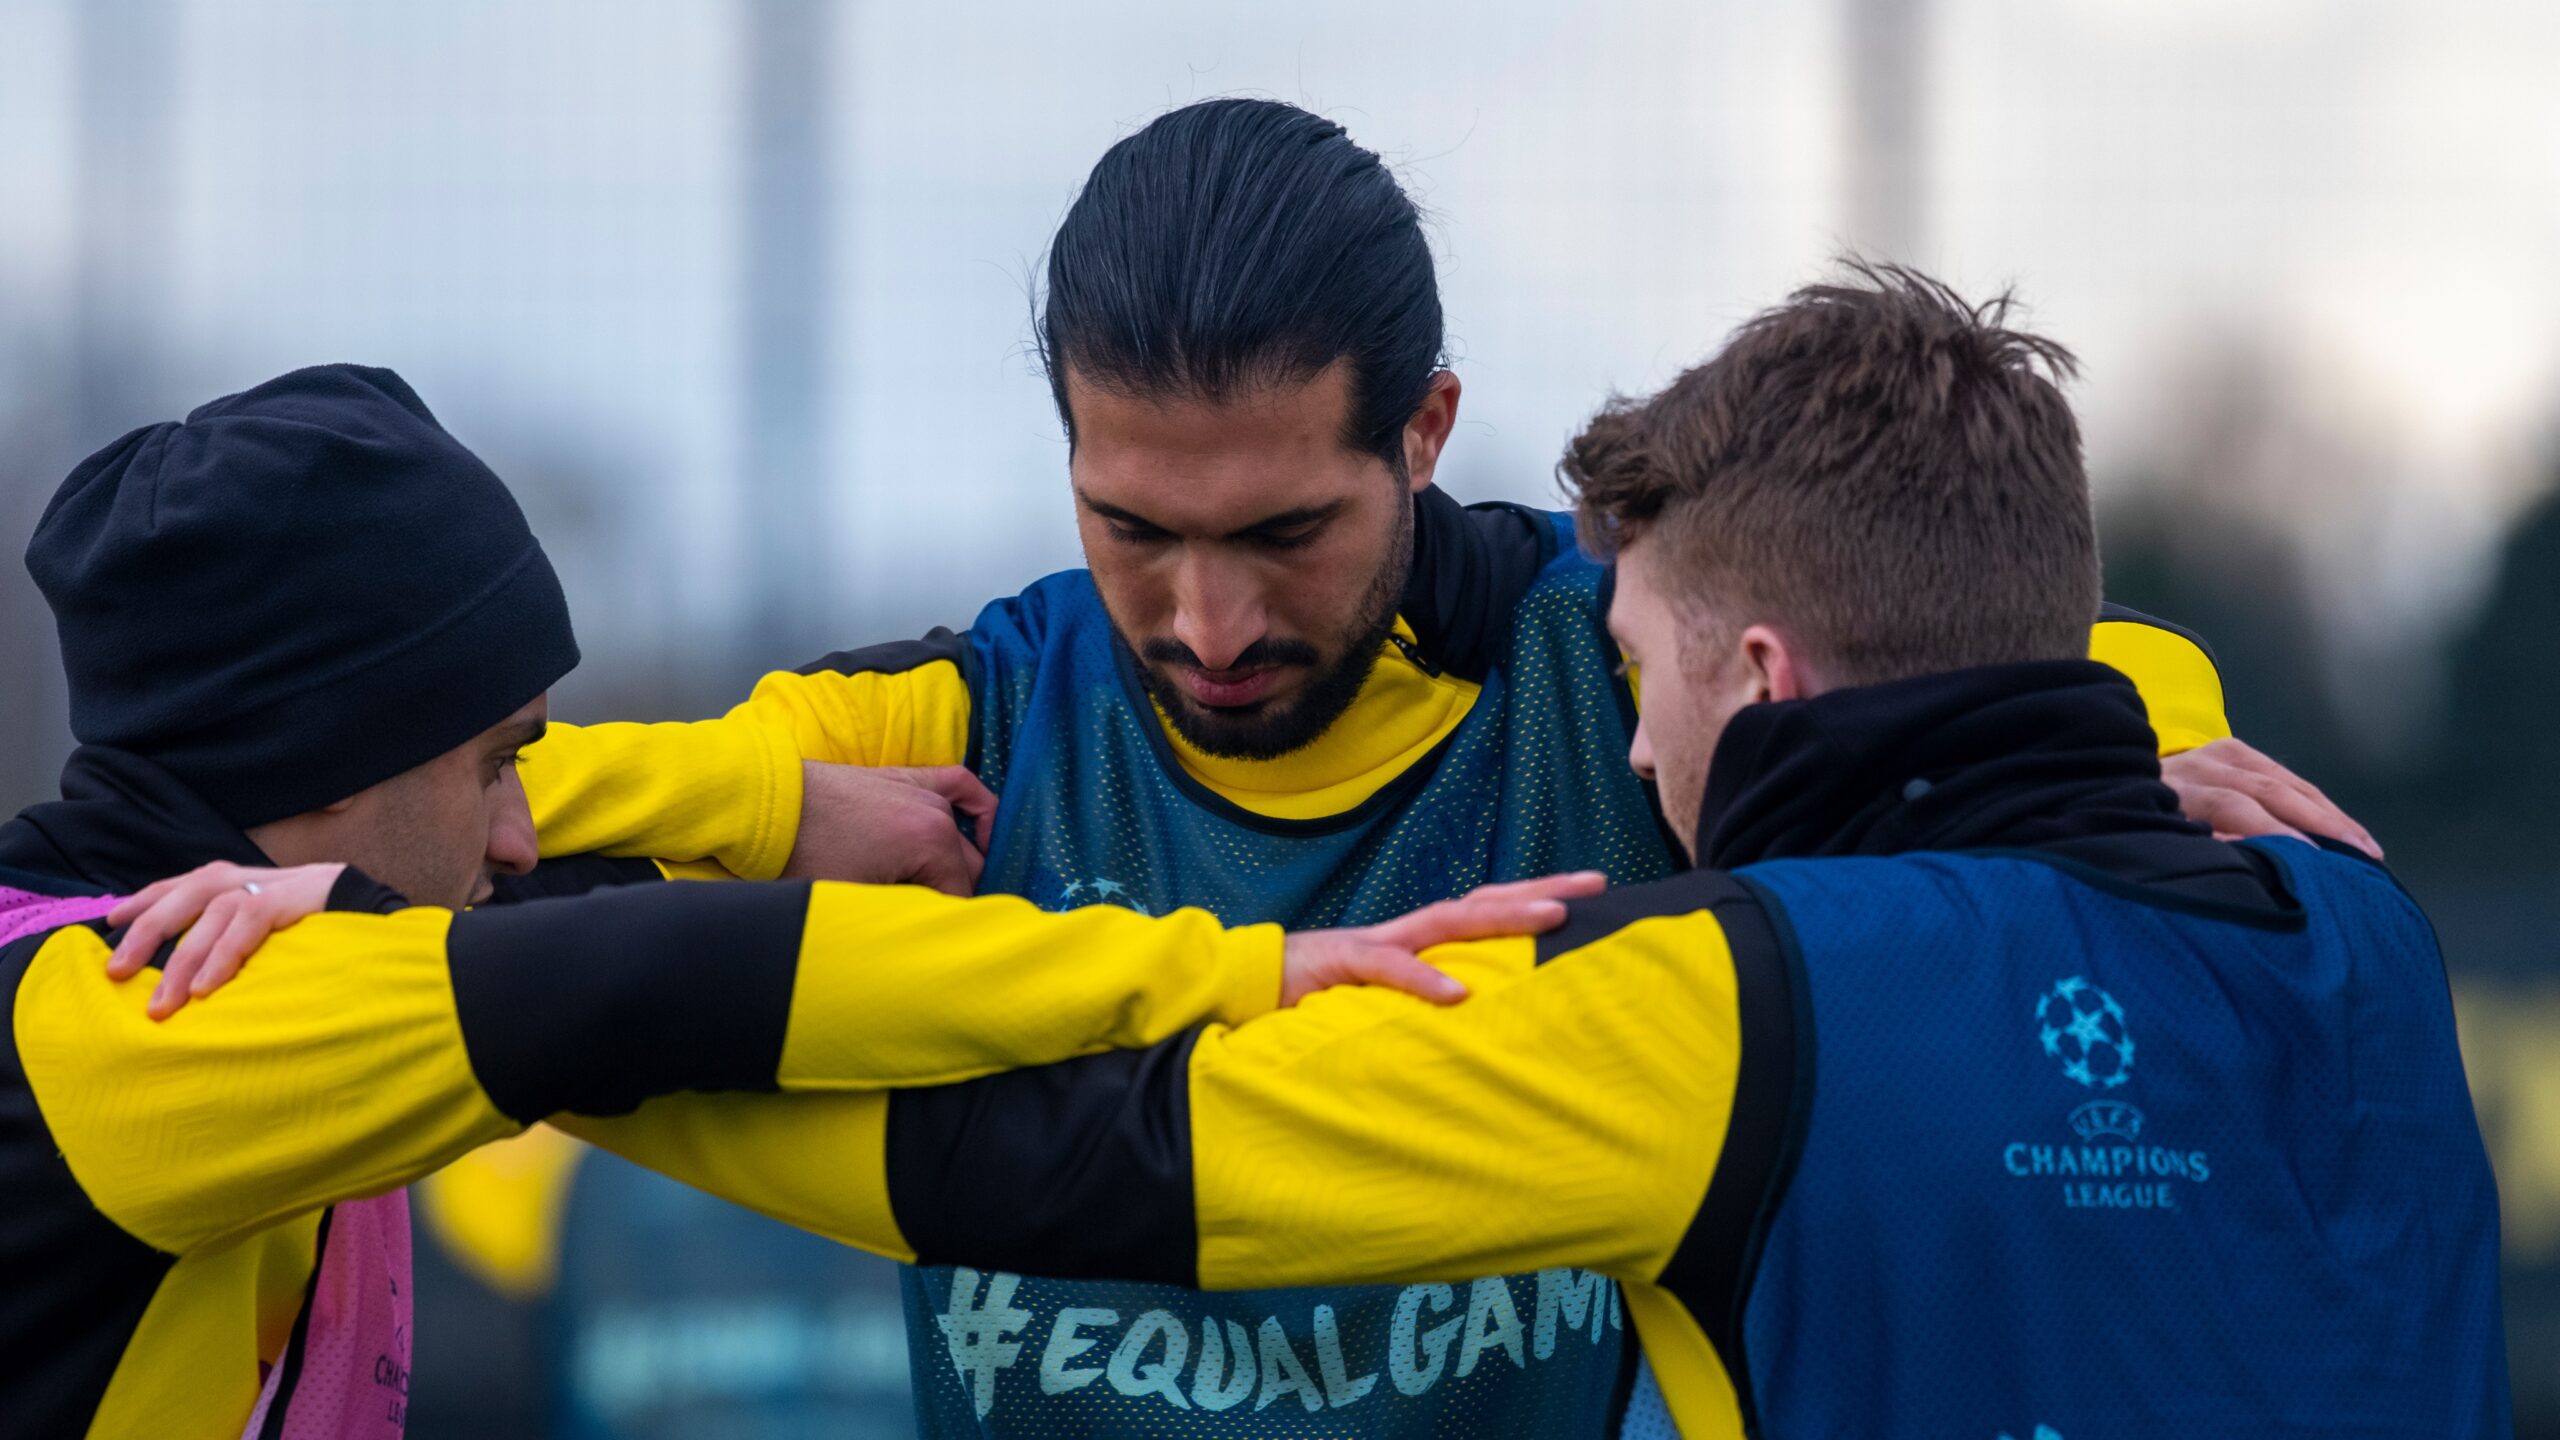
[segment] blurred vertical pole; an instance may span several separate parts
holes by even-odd
[[[166,0],[79,0],[74,9],[77,77],[75,312],[72,318],[74,443],[85,453],[136,422],[134,406],[147,398],[150,386],[137,369],[153,349],[149,337],[158,308],[157,272],[170,216],[167,165],[169,99],[173,90],[174,17]]]
[[[1847,240],[1869,258],[1921,263],[1919,248],[1925,241],[1929,151],[1926,134],[1929,0],[1846,0],[1845,38],[1848,49],[1848,153],[1845,164]]]
[[[73,236],[65,353],[58,402],[47,407],[32,452],[60,466],[49,473],[13,478],[0,518],[15,555],[63,472],[125,430],[153,418],[170,190],[168,166],[175,73],[175,17],[167,0],[65,0],[70,19]],[[0,597],[0,665],[11,682],[0,686],[0,735],[9,739],[0,763],[0,812],[53,793],[60,760],[70,743],[52,624],[34,591],[12,575],[9,596]]]
[[[835,0],[745,0],[745,188],[742,363],[744,440],[742,452],[750,639],[760,649],[795,655],[828,630],[829,462],[825,406],[829,305],[831,62]]]
[[[748,32],[748,122],[745,128],[748,223],[745,227],[745,406],[745,495],[748,499],[748,624],[758,645],[796,653],[827,632],[829,517],[827,434],[827,251],[834,229],[829,195],[829,129],[835,0],[744,0]]]

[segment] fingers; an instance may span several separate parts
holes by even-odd
[[[210,949],[203,963],[190,980],[186,993],[179,1001],[209,995],[231,980],[250,956],[272,933],[268,918],[245,906],[233,919]]]
[[[123,907],[109,916],[109,924],[127,927],[108,961],[107,973],[110,980],[123,981],[139,973],[167,941],[182,931],[193,915],[181,914],[179,908],[165,903],[165,890],[158,896],[147,890],[134,899],[147,901],[148,908],[135,915]]]
[[[982,870],[998,806],[994,793],[963,767],[858,767],[805,761],[806,788],[799,832],[781,874],[786,878],[882,884],[917,883],[957,894],[973,893]],[[967,853],[967,859],[949,863],[943,856],[946,846]],[[960,817],[970,819],[975,833],[963,834]]]
[[[937,798],[932,800],[913,794],[905,820],[896,830],[908,836],[915,859],[916,881],[958,896],[973,894],[985,863],[985,837],[993,821],[994,795],[964,767],[905,768],[895,773]],[[982,815],[974,838],[961,832],[955,817],[965,807],[967,814]]]
[[[1437,1004],[1452,1004],[1466,997],[1465,985],[1417,958],[1409,949],[1376,941],[1367,931],[1318,931],[1289,935],[1284,955],[1280,1005],[1294,1006],[1310,995],[1341,984],[1370,984],[1398,990]]]
[[[2383,850],[2369,831],[2340,808],[2316,786],[2283,765],[2235,738],[2222,743],[2231,747],[2243,772],[2258,775],[2275,785],[2274,791],[2256,796],[2273,817],[2300,830],[2332,837],[2354,845],[2380,860]]]
[[[107,970],[111,979],[124,980],[140,972],[174,936],[178,938],[145,1010],[154,1020],[168,1018],[194,997],[208,994],[230,981],[268,936],[326,908],[329,893],[346,867],[333,863],[281,869],[251,869],[218,863],[145,889],[115,913],[132,917]],[[255,894],[246,887],[253,880],[260,884]]]
[[[217,942],[228,933],[234,921],[242,916],[248,896],[245,891],[234,891],[216,897],[203,906],[201,918],[188,930],[163,968],[162,976],[148,1004],[147,1012],[153,1020],[164,1020],[182,1008],[187,997],[193,993],[193,980]]]
[[[1455,1004],[1468,996],[1464,984],[1409,952],[1391,947],[1363,946],[1346,955],[1341,983],[1359,983],[1397,990],[1439,1005]]]
[[[107,971],[110,978],[121,981],[139,973],[168,942],[188,929],[217,897],[240,890],[240,868],[218,862],[177,877],[157,882],[118,905],[108,916],[110,926],[128,926],[110,958]]]
[[[985,852],[959,831],[952,812],[945,804],[908,791],[912,798],[886,830],[903,861],[900,879],[961,897],[974,895],[985,864]]]
[[[998,802],[993,792],[972,772],[961,766],[918,767],[907,772],[921,785],[939,796],[957,812],[969,817],[973,821],[971,838],[982,855],[986,851],[993,828]]]
[[[1467,899],[1543,898],[1563,900],[1586,897],[1603,893],[1608,885],[1606,874],[1596,870],[1583,870],[1482,886],[1467,893]]]
[[[2305,839],[2314,833],[2350,843],[2379,859],[2383,852],[2370,833],[2307,781],[2239,740],[2229,738],[2165,760],[2162,774],[2179,795],[2187,816],[2239,839],[2278,833]]]
[[[1504,936],[1541,934],[1563,923],[1567,912],[1563,901],[1544,898],[1469,897],[1437,903],[1363,932],[1372,941],[1416,951],[1447,943]]]
[[[914,866],[906,881],[964,898],[974,894],[984,863],[984,856],[947,824],[944,833],[915,851]]]
[[[2282,834],[2309,842],[2309,837],[2279,820],[2256,800],[2235,790],[2224,789],[2206,792],[2207,802],[2200,814],[2194,802],[2189,804],[2189,817],[2210,827],[2218,839],[2234,841]]]
[[[1481,887],[1460,898],[1437,903],[1371,929],[1366,933],[1378,942],[1418,951],[1440,944],[1504,936],[1541,934],[1563,923],[1567,913],[1565,900],[1599,893],[1607,884],[1600,872],[1575,872],[1567,874]]]
[[[118,901],[105,918],[112,929],[128,926],[166,895],[183,883],[191,876],[176,876],[157,881]]]

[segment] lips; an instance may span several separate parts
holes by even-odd
[[[1223,672],[1184,670],[1179,673],[1180,683],[1187,694],[1201,706],[1216,709],[1233,709],[1257,704],[1266,699],[1278,683],[1279,673],[1276,669],[1261,669]]]

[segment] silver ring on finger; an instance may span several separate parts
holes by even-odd
[[[242,888],[250,895],[254,897],[262,894],[262,887],[255,881],[244,882]]]

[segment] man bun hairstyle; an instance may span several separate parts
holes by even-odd
[[[1711,603],[1719,616],[1776,624],[1842,684],[1868,684],[1975,665],[2084,656],[2101,597],[2098,549],[2078,426],[2058,384],[2076,375],[2075,358],[2057,342],[2012,328],[2009,294],[1972,306],[1941,282],[1900,266],[1849,260],[1838,282],[1807,287],[1743,325],[1721,352],[1646,400],[1613,400],[1572,443],[1559,466],[1586,546],[1601,556],[1651,536],[1676,599]]]
[[[1351,398],[1344,442],[1403,471],[1402,431],[1425,397],[1442,356],[1443,322],[1432,259],[1415,206],[1376,154],[1354,143],[1341,126],[1297,107],[1269,100],[1218,98],[1171,111],[1108,149],[1056,233],[1047,264],[1046,296],[1037,328],[1040,351],[1071,445],[1076,437],[1066,375],[1120,393],[1224,400],[1263,386],[1306,381],[1338,361],[1348,365]]]

